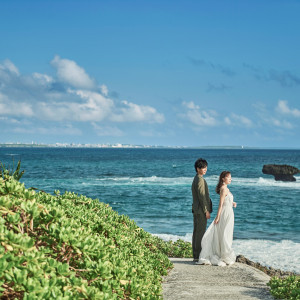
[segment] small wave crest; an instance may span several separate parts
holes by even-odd
[[[150,177],[108,177],[97,179],[97,180],[106,185],[166,185],[170,186],[177,185],[190,185],[191,183],[191,178],[189,177],[177,177],[173,178],[165,177],[152,176]]]
[[[153,235],[158,237],[165,241],[172,241],[174,242],[180,239],[186,242],[191,242],[192,240],[192,233],[188,233],[184,236],[175,235],[169,234],[153,234]]]
[[[108,177],[98,178],[94,184],[100,183],[104,185],[152,185],[173,186],[177,185],[188,186],[192,184],[193,177],[162,177],[158,176],[142,177],[120,177],[106,176]],[[244,186],[267,187],[276,187],[293,189],[300,190],[300,177],[298,177],[296,182],[290,182],[276,181],[272,178],[265,178],[261,177],[257,178],[251,178],[233,177],[231,184],[237,186]],[[214,186],[216,185],[218,180],[218,176],[212,175],[205,178],[208,184]],[[90,180],[88,184],[93,184]]]
[[[285,188],[300,189],[300,178],[296,179],[296,181],[292,182],[276,181],[272,178],[265,178],[261,177],[257,178],[242,178],[236,177],[238,178],[233,177],[235,178],[232,178],[232,185],[246,186],[265,187],[276,187]]]
[[[298,178],[298,181],[291,182],[277,181],[273,180],[275,179],[268,179],[260,177],[258,180],[257,184],[260,185],[265,186],[269,186],[276,187],[274,186],[288,188],[300,189],[300,178]]]

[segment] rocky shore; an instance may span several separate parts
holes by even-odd
[[[293,275],[300,275],[295,273],[287,271],[283,271],[279,269],[275,269],[271,267],[267,267],[260,264],[261,263],[256,263],[248,259],[242,255],[238,255],[236,260],[237,262],[249,265],[265,273],[269,276],[272,277],[276,276],[281,278]]]

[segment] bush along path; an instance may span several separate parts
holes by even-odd
[[[183,256],[190,253],[190,245],[181,241],[167,243],[145,231],[126,216],[117,213],[108,205],[92,199],[69,192],[62,194],[58,191],[53,195],[28,189],[10,174],[2,172],[0,181],[0,299],[159,299],[162,293],[161,279],[172,266],[167,255],[174,256]]]

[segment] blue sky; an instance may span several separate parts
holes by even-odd
[[[0,0],[0,143],[10,142],[41,143],[116,143],[173,146],[232,146],[300,148],[300,17],[300,0],[192,1],[130,1],[75,1],[31,1]]]

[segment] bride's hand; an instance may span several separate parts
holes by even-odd
[[[214,223],[214,224],[218,224],[219,222],[219,218],[215,218]]]
[[[236,208],[237,204],[236,202],[233,202],[233,207]]]

